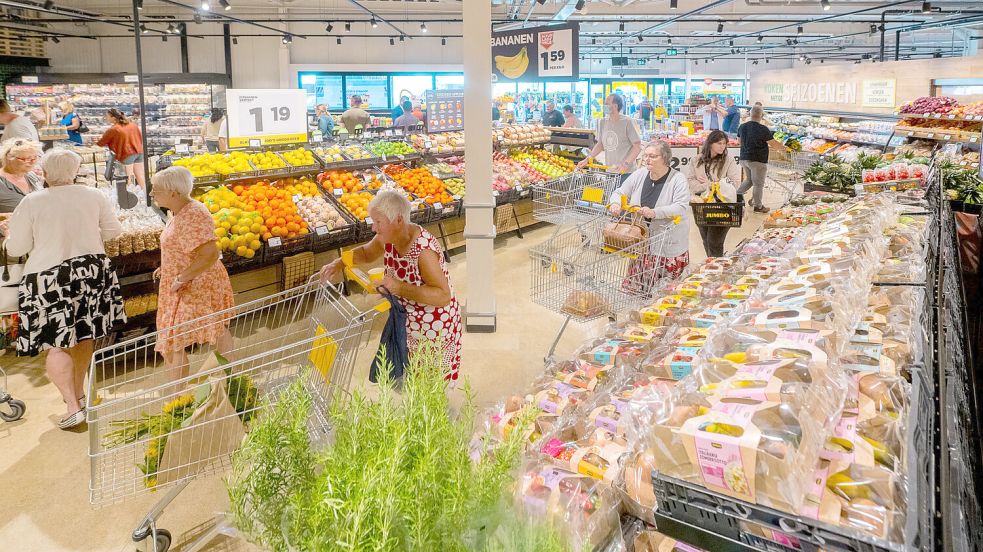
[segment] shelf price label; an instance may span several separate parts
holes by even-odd
[[[371,217],[367,217],[363,220],[366,224],[371,226],[373,223],[374,222],[372,218]]]
[[[433,204],[433,208],[438,211],[442,210],[443,208],[443,204],[439,202],[437,202]]]
[[[333,188],[333,195],[336,197],[340,197],[344,194],[344,190],[339,188],[335,188],[334,190]]]
[[[945,140],[947,141],[951,139],[951,135],[947,134],[943,136],[943,140]]]
[[[276,248],[281,246],[282,245],[282,241],[280,237],[271,237],[268,241],[268,246],[272,248]]]
[[[328,230],[326,226],[320,225],[322,226],[319,226],[315,227],[315,234],[319,236],[323,236],[327,234]]]
[[[934,139],[935,134],[934,133],[931,133],[927,134],[927,139]]]
[[[300,194],[294,194],[292,197],[292,199],[294,203],[298,203],[301,201],[302,197]]]
[[[234,147],[244,147],[257,140],[263,145],[271,145],[307,142],[306,91],[302,89],[230,89],[226,92],[229,133],[229,146]]]

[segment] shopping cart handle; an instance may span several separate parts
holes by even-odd
[[[349,278],[347,279],[357,282],[367,293],[376,293],[375,287],[366,273],[357,267],[345,266],[345,275]],[[387,312],[391,307],[391,306],[388,300],[382,300],[372,308],[379,312]]]

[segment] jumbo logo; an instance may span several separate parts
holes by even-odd
[[[554,32],[543,32],[539,34],[540,38],[540,44],[543,48],[548,50],[552,47],[554,40]]]

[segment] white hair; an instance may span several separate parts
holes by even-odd
[[[368,208],[370,212],[374,212],[392,222],[401,216],[404,222],[409,222],[412,208],[412,207],[403,190],[385,189],[378,192],[375,198],[370,201]]]
[[[67,149],[57,148],[48,151],[41,158],[40,165],[44,172],[45,180],[49,187],[73,184],[81,166],[82,158],[75,152]]]
[[[181,166],[172,166],[155,174],[151,180],[153,187],[163,191],[168,191],[176,193],[184,197],[190,197],[193,188],[194,178],[189,169]]]
[[[656,149],[661,158],[666,165],[670,164],[672,157],[672,151],[670,146],[665,141],[659,140],[653,140],[646,145],[644,149]]]
[[[755,105],[750,112],[750,118],[755,121],[758,121],[762,119],[764,115],[764,111],[761,106]]]
[[[0,167],[3,167],[9,159],[28,153],[39,155],[42,153],[42,145],[38,142],[23,138],[12,138],[5,141],[0,148]]]

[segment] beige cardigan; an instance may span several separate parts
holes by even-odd
[[[719,174],[714,178],[707,177],[704,167],[697,167],[698,156],[693,157],[688,164],[685,171],[690,191],[693,195],[699,196],[708,190],[710,183],[716,180],[726,178],[732,186],[728,186],[722,182],[721,191],[727,198],[736,198],[736,191],[741,182],[741,170],[733,156],[725,153],[725,162]]]

